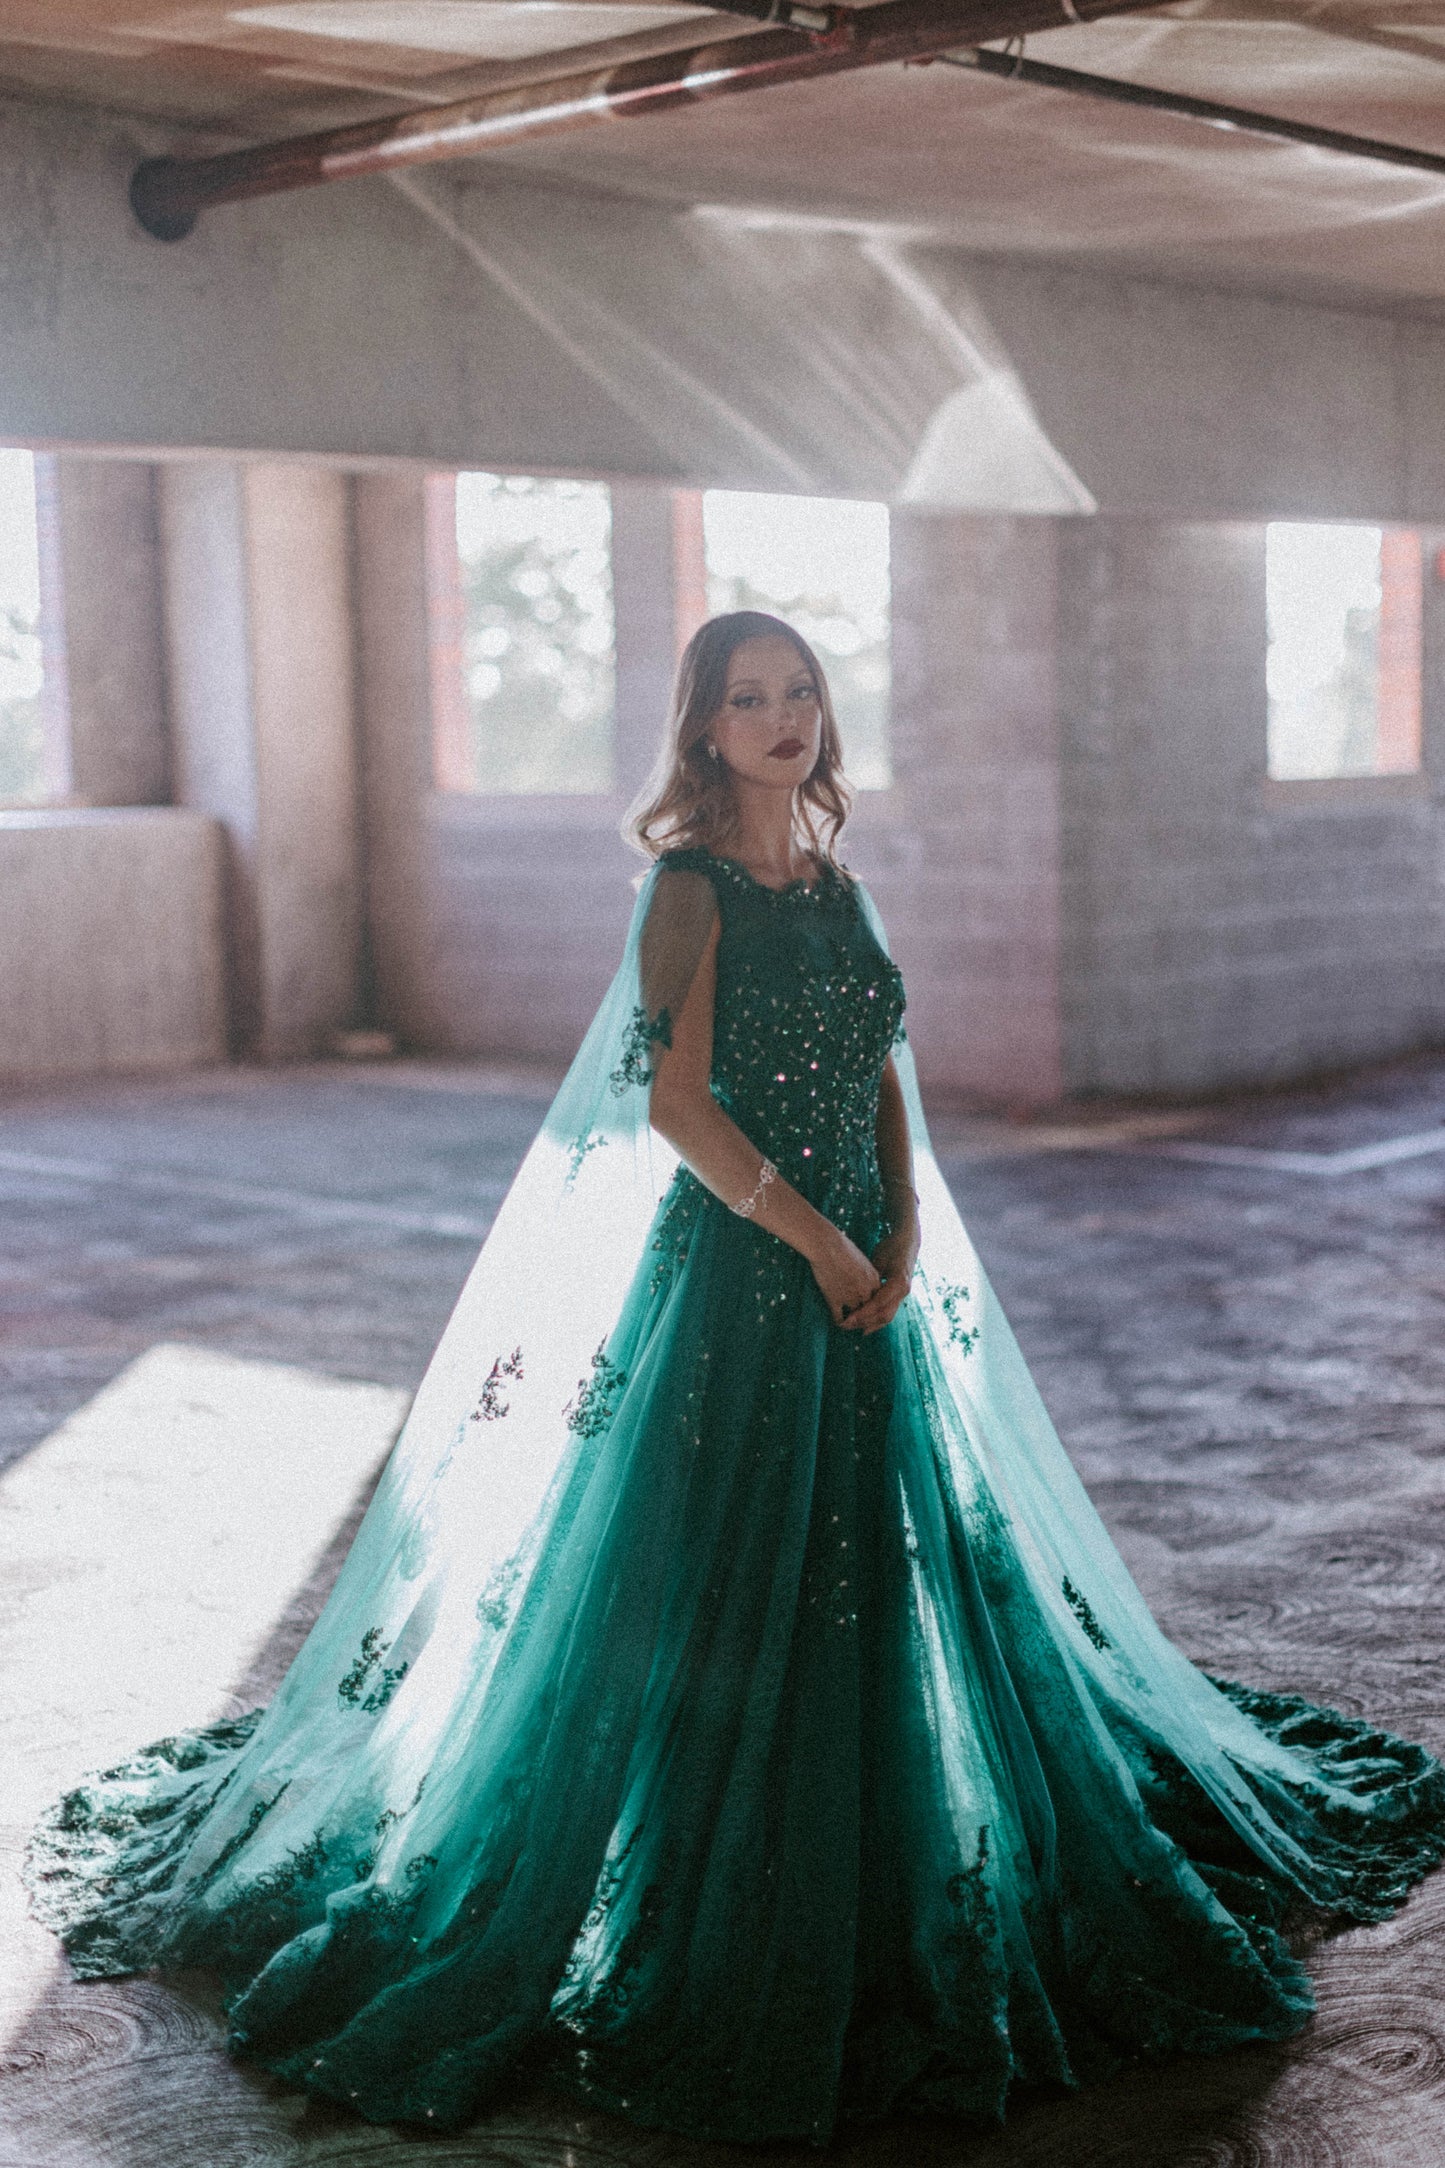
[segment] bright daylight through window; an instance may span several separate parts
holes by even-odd
[[[1421,757],[1421,542],[1413,531],[1376,527],[1281,522],[1268,525],[1266,539],[1268,739],[1268,775],[1278,779],[1323,779],[1406,773],[1419,769]]]
[[[884,788],[891,780],[888,745],[890,674],[889,519],[885,505],[866,502],[825,500],[714,490],[704,494],[703,511],[709,607],[713,612],[753,607],[784,617],[811,643],[826,671],[838,715],[847,775],[860,788]]]
[[[464,607],[463,668],[477,790],[490,793],[601,793],[611,788],[614,697],[614,628],[610,554],[611,496],[603,484],[465,472],[456,477],[456,526]]]
[[[0,802],[36,802],[46,795],[42,713],[43,670],[39,624],[39,575],[33,454],[0,447]]]

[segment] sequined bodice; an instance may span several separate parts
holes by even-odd
[[[877,1197],[875,1128],[880,1080],[904,1010],[903,980],[866,923],[856,890],[846,877],[826,867],[815,883],[768,889],[735,863],[697,849],[668,854],[666,865],[706,873],[716,892],[720,917],[711,1086],[714,1096],[750,1138],[809,1199],[847,1220],[871,1209]]]

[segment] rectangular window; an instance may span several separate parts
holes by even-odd
[[[1418,532],[1376,526],[1275,522],[1266,531],[1268,774],[1276,779],[1326,779],[1412,773],[1421,766],[1421,669],[1422,551]]]
[[[892,781],[888,736],[890,681],[890,579],[888,510],[883,504],[709,489],[702,498],[708,610],[760,609],[785,619],[813,646],[826,674],[837,712],[847,776],[860,789],[885,789]]]
[[[453,748],[441,780],[449,787],[489,793],[582,794],[611,789],[615,677],[610,493],[604,484],[469,471],[455,477],[455,536],[460,583],[458,628],[463,696],[460,746]]]
[[[26,451],[0,447],[0,803],[38,803],[50,795],[43,708],[45,680],[40,624],[40,578],[34,456]]]

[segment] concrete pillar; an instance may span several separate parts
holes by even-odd
[[[170,796],[155,471],[148,463],[64,455],[44,463],[49,470],[47,537],[53,602],[64,660],[64,704],[69,798],[96,807],[165,804]]]
[[[612,559],[616,668],[614,783],[619,794],[630,800],[650,774],[657,759],[669,712],[678,645],[678,562],[673,491],[662,485],[643,483],[612,484]]]
[[[913,1034],[923,1082],[937,1094],[1028,1104],[1053,1102],[1063,1090],[1060,1020],[1060,760],[1055,663],[1057,521],[1041,519],[897,513],[893,522],[893,788],[888,809],[864,807],[860,828],[879,864],[874,878],[909,989]]]
[[[354,710],[348,483],[339,472],[295,465],[203,461],[166,466],[161,481],[161,522],[176,799],[217,815],[227,831],[233,1045],[264,1060],[300,1057],[323,1049],[331,1032],[351,1022],[357,993],[361,917]]]
[[[432,786],[431,704],[433,669],[428,616],[428,479],[410,473],[357,476],[353,486],[357,674],[363,874],[372,1018],[408,1044],[428,1044],[432,985],[426,809]]]

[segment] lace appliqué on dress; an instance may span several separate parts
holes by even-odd
[[[360,1649],[350,1669],[337,1686],[338,1699],[345,1705],[370,1713],[378,1713],[385,1708],[408,1671],[409,1665],[405,1662],[395,1667],[383,1667],[381,1660],[391,1645],[382,1640],[380,1627],[372,1627],[364,1634]]]
[[[523,1379],[522,1350],[519,1345],[507,1357],[498,1357],[494,1362],[483,1387],[477,1406],[468,1418],[469,1422],[490,1422],[502,1419],[509,1413],[510,1403],[501,1399],[503,1380],[512,1379],[519,1382]]]
[[[672,1017],[666,1006],[659,1010],[655,1018],[650,1018],[646,1009],[640,1004],[634,1008],[619,1063],[610,1074],[609,1082],[614,1093],[620,1095],[632,1086],[645,1087],[651,1083],[653,1072],[652,1049],[656,1043],[670,1049],[672,1042]]]
[[[1065,1577],[1062,1583],[1062,1594],[1077,1619],[1084,1634],[1094,1647],[1102,1653],[1112,1648],[1112,1641],[1100,1624],[1089,1602],[1069,1578]]]
[[[579,1381],[577,1394],[564,1411],[568,1427],[579,1438],[590,1440],[600,1435],[611,1419],[616,1396],[626,1384],[626,1374],[608,1360],[605,1341],[592,1356],[592,1376]]]
[[[959,1284],[944,1282],[935,1289],[939,1308],[947,1326],[949,1342],[964,1355],[971,1354],[980,1336],[977,1328],[970,1329],[963,1323],[963,1313],[970,1299],[969,1289]]]

